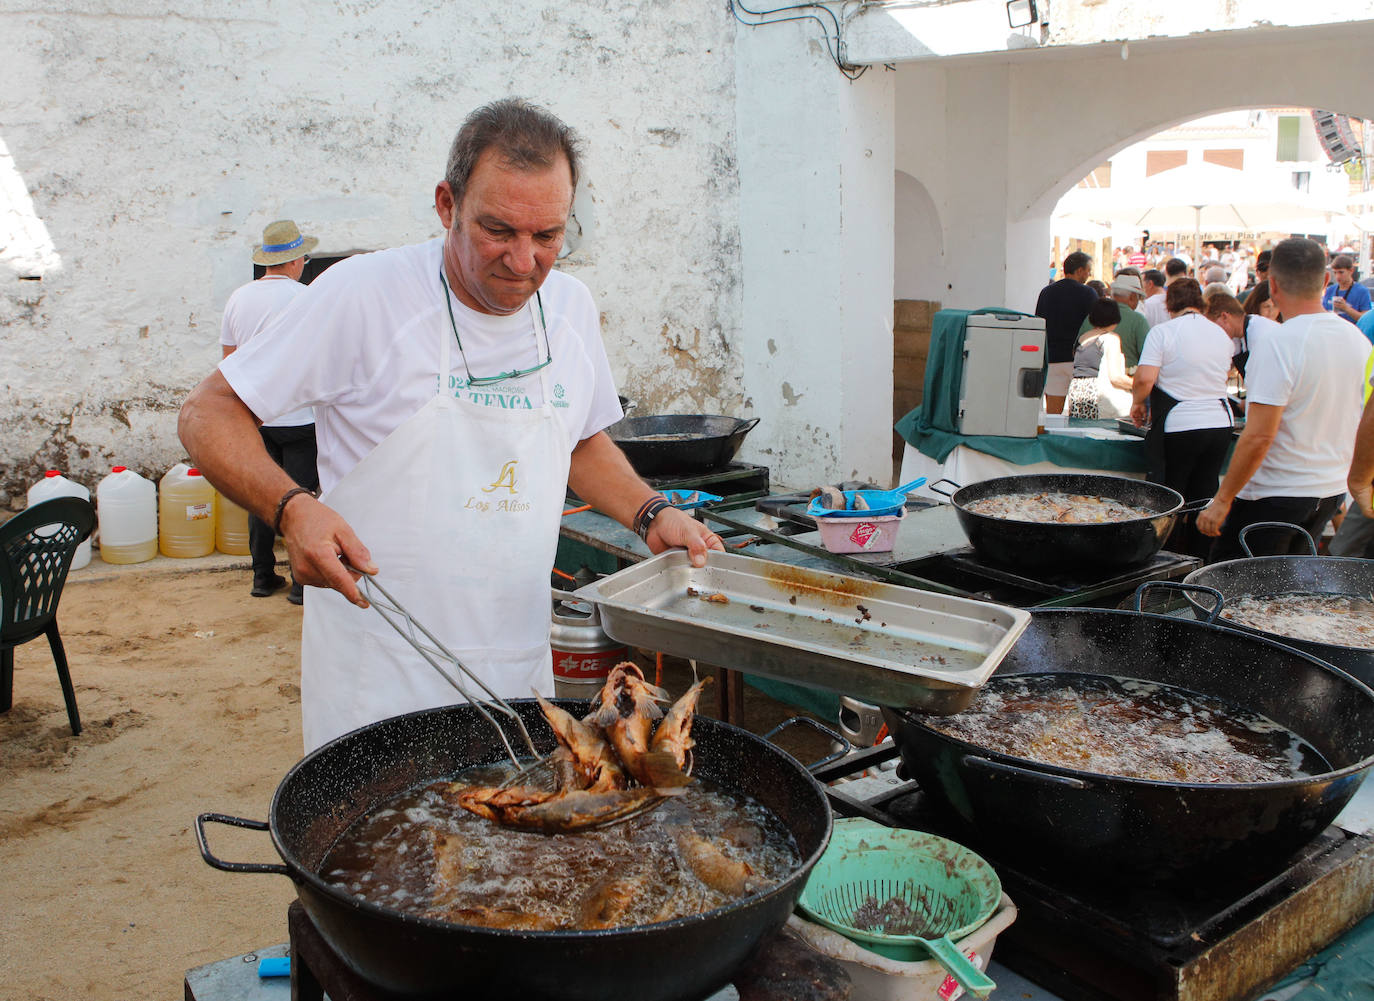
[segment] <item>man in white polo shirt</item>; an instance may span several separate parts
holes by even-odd
[[[1210,556],[1214,561],[1242,556],[1237,534],[1247,525],[1265,521],[1282,521],[1300,525],[1316,540],[1343,499],[1363,402],[1363,377],[1371,346],[1353,325],[1321,308],[1326,259],[1320,244],[1297,237],[1281,242],[1274,250],[1270,262],[1271,294],[1285,320],[1280,329],[1253,346],[1247,370],[1247,424],[1235,448],[1228,471],[1210,505],[1197,517],[1198,530],[1217,539]],[[1300,540],[1283,540],[1280,551],[1305,552]],[[1274,546],[1263,543],[1259,546],[1269,552]]]

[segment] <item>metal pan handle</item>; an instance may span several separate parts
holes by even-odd
[[[1223,609],[1225,599],[1223,593],[1217,589],[1209,586],[1179,582],[1159,580],[1161,581],[1148,581],[1140,585],[1134,593],[1134,611],[1142,613],[1143,597],[1147,589],[1156,588],[1172,590],[1196,592],[1206,594],[1212,598],[1215,604],[1204,621],[1209,624],[1214,623]]]
[[[1186,514],[1199,512],[1205,509],[1211,502],[1211,498],[1204,498],[1186,502],[1179,507],[1177,514]]]
[[[757,426],[761,419],[758,416],[750,419],[744,420],[740,423],[732,434],[745,434]]]
[[[938,494],[947,498],[952,498],[954,493],[963,488],[961,484],[942,476],[941,478],[926,484],[926,489]],[[939,486],[942,484],[948,484],[954,489],[946,491]]]
[[[792,725],[805,724],[810,726],[840,745],[840,749],[830,755],[804,766],[809,772],[814,772],[841,759],[853,750],[853,746],[847,738],[814,719],[807,717],[795,716],[785,720],[763,735],[762,739],[772,742],[773,737]]]
[[[1292,523],[1271,521],[1253,523],[1242,528],[1238,535],[1238,542],[1246,557],[1254,558],[1255,554],[1247,543],[1247,536],[1251,531],[1262,528],[1287,530],[1302,537],[1306,541],[1310,556],[1318,556],[1317,547],[1310,534],[1300,526]]]
[[[213,813],[205,813],[197,817],[195,827],[200,853],[205,862],[216,869],[229,872],[264,873],[289,876],[291,871],[284,865],[265,863],[246,863],[226,862],[213,855],[209,849],[204,828],[206,823],[219,823],[251,830],[268,831],[270,826],[265,822],[251,820]]]
[[[1053,774],[988,759],[973,755],[965,755],[961,760],[965,766],[994,773],[1003,774],[1047,784],[1059,785],[1078,790],[1092,789],[1091,783],[1081,779]]]

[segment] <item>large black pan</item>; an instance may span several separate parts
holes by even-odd
[[[1250,595],[1269,595],[1295,592],[1345,595],[1374,600],[1374,560],[1318,556],[1310,536],[1298,526],[1284,523],[1261,522],[1247,526],[1240,532],[1240,544],[1247,555],[1252,553],[1246,538],[1251,531],[1277,527],[1291,529],[1307,540],[1312,555],[1253,556],[1217,563],[1194,571],[1185,578],[1186,583],[1216,588],[1228,602]],[[1374,686],[1374,649],[1305,640],[1254,628],[1241,623],[1221,620],[1229,627],[1265,637],[1310,654],[1352,674],[1367,685]],[[1214,603],[1188,592],[1187,596],[1198,618],[1206,618]]]
[[[962,487],[948,480],[939,480],[927,488],[950,498],[969,543],[984,559],[1015,569],[1035,572],[1086,567],[1124,567],[1140,564],[1152,558],[1163,545],[1179,515],[1205,507],[1206,500],[1187,504],[1179,493],[1163,485],[1107,474],[1026,474],[992,478]],[[1100,496],[1151,512],[1149,517],[1099,524],[1069,524],[1016,521],[974,513],[966,506],[973,502],[997,495],[1030,495],[1051,492]],[[938,487],[949,483],[954,492]]]
[[[305,757],[286,774],[272,800],[269,824],[207,813],[196,821],[202,855],[210,865],[230,871],[267,872],[290,876],[309,916],[329,944],[357,974],[379,986],[406,997],[519,998],[597,1001],[614,996],[651,1001],[705,997],[724,985],[764,937],[782,927],[829,838],[832,817],[823,790],[802,765],[766,740],[718,720],[698,716],[693,725],[695,775],[753,797],[788,826],[803,861],[785,881],[767,890],[707,913],[657,924],[602,931],[538,932],[481,928],[416,917],[358,899],[325,883],[317,874],[328,849],[349,825],[406,789],[500,757],[490,725],[469,705],[457,705],[384,720],[341,737]],[[269,831],[284,865],[227,863],[209,853],[203,827],[208,820]],[[552,749],[552,737],[534,699],[512,701],[541,750]],[[585,703],[558,700],[569,711],[585,710]]]
[[[1013,757],[939,733],[910,712],[884,708],[883,713],[908,769],[960,825],[969,844],[1003,860],[1015,859],[1063,878],[1078,875],[1106,883],[1157,879],[1266,878],[1282,867],[1284,860],[1330,824],[1374,766],[1374,692],[1345,673],[1272,641],[1189,619],[1109,610],[1033,610],[1031,623],[995,674],[1097,673],[1155,681],[1209,695],[1268,716],[1310,742],[1332,766],[1324,775],[1243,785],[1165,782],[1102,775]]]
[[[608,429],[607,433],[625,453],[635,471],[642,475],[669,473],[704,473],[720,468],[732,460],[748,432],[757,425],[759,418],[744,420],[731,417],[708,415],[657,415],[625,418]]]

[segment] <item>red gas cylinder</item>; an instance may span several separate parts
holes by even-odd
[[[576,599],[571,594],[553,589],[551,643],[556,696],[566,698],[589,699],[596,695],[614,665],[629,658],[629,648],[610,639],[601,628],[598,611],[594,604]]]

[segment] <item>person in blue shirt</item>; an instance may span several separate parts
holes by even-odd
[[[1369,309],[1361,316],[1357,322],[1358,329],[1374,344],[1374,309]]]
[[[1371,295],[1366,287],[1354,281],[1354,261],[1350,256],[1342,254],[1334,258],[1331,265],[1333,280],[1324,290],[1322,301],[1323,308],[1336,313],[1353,323],[1358,323],[1362,316],[1371,309]]]

